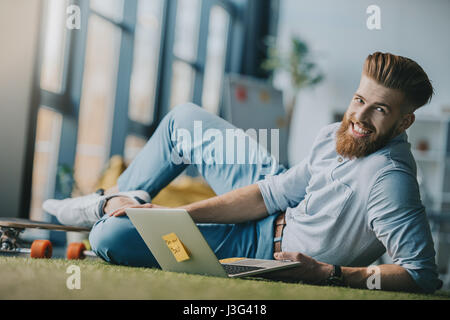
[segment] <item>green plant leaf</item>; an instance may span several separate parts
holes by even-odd
[[[313,62],[313,58],[306,43],[298,37],[292,37],[291,42],[291,47],[290,51],[286,53],[280,52],[276,44],[276,38],[272,37],[268,37],[264,40],[268,48],[268,58],[262,63],[261,67],[267,71],[285,71],[289,73],[291,78],[291,84],[295,90],[299,90],[302,88],[319,84],[324,78],[323,74],[319,69],[316,63]]]

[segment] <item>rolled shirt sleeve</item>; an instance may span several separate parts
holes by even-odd
[[[308,158],[305,158],[302,162],[281,174],[273,176],[269,176],[264,180],[257,182],[265,203],[268,213],[273,214],[281,211],[285,211],[288,207],[296,207],[305,196],[307,187],[310,177],[310,172],[308,166]]]
[[[274,214],[281,211],[284,211],[288,208],[294,208],[305,198],[307,185],[308,186],[311,175],[310,166],[313,159],[314,151],[319,144],[326,138],[333,134],[338,125],[336,123],[324,127],[319,132],[307,157],[306,157],[298,164],[287,171],[281,174],[273,176],[267,176],[264,180],[257,182],[269,214]]]
[[[438,289],[441,282],[438,278],[437,268],[435,262],[435,253],[433,241],[425,210],[421,202],[419,190],[416,179],[411,174],[401,170],[391,170],[380,173],[371,190],[368,200],[368,223],[378,239],[383,243],[394,263],[404,267],[421,289],[425,292],[431,293]]]

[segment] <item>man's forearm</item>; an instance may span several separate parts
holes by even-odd
[[[259,188],[256,184],[234,190],[226,194],[190,204],[182,207],[182,208],[187,210],[196,223],[221,223],[225,224],[230,223],[240,223],[248,221],[260,219],[267,216],[267,210],[262,196],[260,192]]]
[[[415,282],[406,270],[401,266],[393,264],[387,264],[385,265],[380,265],[375,268],[371,269],[364,267],[359,268],[351,267],[342,267],[342,271],[345,283],[349,286],[355,288],[369,288],[370,284],[376,284],[376,277],[379,276],[380,282],[379,282],[381,290],[397,291],[406,291],[411,292],[418,291],[419,289]],[[376,270],[380,271],[379,275],[374,274]]]
[[[404,291],[413,292],[420,291],[414,280],[404,268],[398,265],[390,264],[371,267],[341,267],[343,279],[345,285],[353,288],[370,289],[377,289],[395,291]],[[279,271],[275,271],[267,277],[271,279],[297,282],[301,281],[313,284],[326,284],[328,278],[332,275],[333,267],[331,264],[320,262],[304,254],[297,252],[282,252],[274,254],[274,258],[278,260],[287,260],[300,262],[299,266],[294,268]]]

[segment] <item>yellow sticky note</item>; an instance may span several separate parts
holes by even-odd
[[[189,252],[187,249],[175,233],[171,233],[163,236],[162,237],[168,247],[171,251],[175,258],[177,262],[180,262],[185,261],[190,259]]]
[[[246,259],[247,258],[241,258],[235,257],[237,258],[228,258],[219,260],[220,263],[231,263],[239,261]]]

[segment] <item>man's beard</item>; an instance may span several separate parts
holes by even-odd
[[[393,137],[396,129],[396,124],[394,124],[390,130],[385,134],[381,136],[375,136],[374,133],[371,134],[367,137],[363,137],[357,138],[353,136],[349,133],[349,128],[352,123],[345,114],[340,127],[336,135],[337,139],[336,144],[336,151],[344,157],[349,159],[358,158],[364,157],[380,149],[386,145]]]

